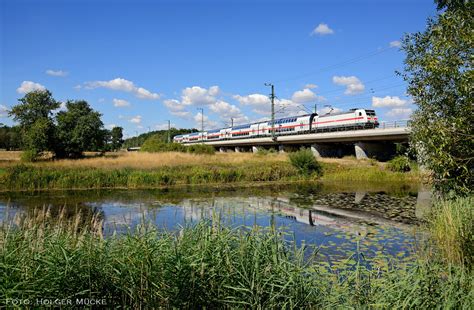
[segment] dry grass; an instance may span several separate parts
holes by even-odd
[[[22,151],[0,151],[0,162],[5,161],[19,161],[22,153]]]
[[[35,166],[54,168],[90,168],[113,169],[129,168],[138,169],[152,169],[166,166],[170,167],[181,166],[204,166],[209,165],[232,164],[253,163],[265,161],[266,162],[281,162],[287,160],[287,156],[283,154],[275,154],[263,156],[250,153],[218,153],[214,155],[201,155],[175,152],[157,153],[149,153],[133,152],[127,153],[126,152],[109,154],[102,157],[86,158],[78,160],[66,160],[48,161],[35,163]]]

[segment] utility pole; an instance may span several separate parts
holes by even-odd
[[[231,127],[233,127],[234,122],[234,118],[231,118]]]
[[[196,109],[201,111],[201,134],[204,130],[204,109],[202,108],[198,108]]]
[[[166,121],[168,122],[168,131],[167,140],[169,144],[171,142],[170,131],[170,120]]]
[[[271,128],[272,140],[276,141],[275,130],[275,111],[274,102],[275,96],[274,89],[274,85],[270,83],[266,83],[263,85],[268,86],[272,87],[271,88],[271,93],[269,97],[270,97],[271,101]]]
[[[314,113],[317,114],[317,103],[315,103],[314,108]]]

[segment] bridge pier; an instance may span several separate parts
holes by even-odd
[[[359,142],[354,144],[355,154],[357,159],[362,159],[375,158],[379,160],[386,160],[390,158],[396,151],[394,143]]]
[[[252,146],[252,152],[254,153],[258,153],[259,149],[257,146]]]
[[[314,156],[318,158],[327,157],[338,157],[340,152],[338,151],[340,151],[336,145],[318,144],[312,144],[311,147],[311,151],[313,152]]]
[[[237,146],[235,148],[235,152],[238,153],[242,152],[241,148]]]
[[[279,145],[278,148],[279,153],[285,153],[285,146],[283,145]]]
[[[220,153],[225,153],[226,152],[226,148],[224,147],[220,147],[219,150]]]

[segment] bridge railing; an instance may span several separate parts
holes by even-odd
[[[386,129],[395,128],[406,127],[410,127],[411,120],[397,120],[395,121],[383,121],[379,123],[379,129]]]

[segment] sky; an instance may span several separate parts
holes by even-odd
[[[219,1],[73,0],[0,0],[0,123],[13,125],[6,112],[27,92],[37,89],[48,89],[58,101],[85,100],[101,114],[106,127],[122,126],[127,138],[152,130],[166,129],[168,120],[177,128],[200,128],[204,118],[204,130],[261,120],[271,118],[270,89],[265,83],[273,83],[275,87],[277,117],[296,115],[316,110],[321,113],[358,108],[375,109],[381,120],[390,121],[408,118],[416,106],[406,94],[406,83],[394,72],[403,70],[404,53],[399,46],[404,34],[424,30],[427,18],[436,14],[434,2],[429,0],[369,1],[315,1],[223,0]]]

